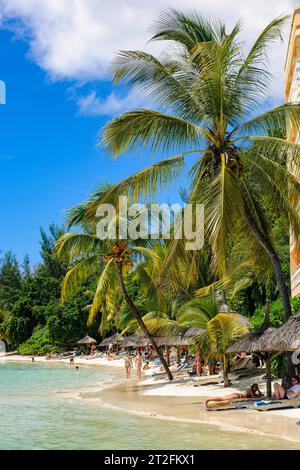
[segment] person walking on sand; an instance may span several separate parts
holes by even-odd
[[[136,371],[138,380],[141,380],[142,368],[142,356],[140,350],[138,350],[137,355],[135,361]]]
[[[124,359],[125,363],[125,365],[126,379],[130,379],[131,370],[133,366],[131,355],[131,354],[132,353],[128,352]]]

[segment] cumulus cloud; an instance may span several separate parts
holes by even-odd
[[[184,7],[181,0],[124,0],[38,0],[0,0],[0,20],[2,25],[28,41],[30,56],[47,74],[53,80],[63,79],[79,81],[101,80],[109,78],[108,66],[115,52],[122,49],[144,49],[149,36],[149,27],[160,10],[168,8],[170,4],[175,8],[187,10],[196,9],[204,15],[221,18],[230,26],[241,18],[244,25],[244,35],[247,44],[254,39],[265,25],[278,14],[291,12],[294,4],[293,0],[276,0],[243,2],[236,0],[185,0]],[[277,44],[272,47],[270,56],[272,68],[278,80],[273,86],[276,93],[282,95],[284,52],[284,48]],[[81,108],[87,110],[89,102],[91,110],[105,110],[110,103],[114,109],[119,106],[117,102],[120,98],[124,106],[124,99],[112,94],[103,102],[91,93],[80,101]],[[146,46],[149,50],[157,52],[159,44]],[[132,99],[128,96],[127,103]]]
[[[118,94],[114,91],[104,98],[100,98],[94,90],[85,96],[80,96],[76,97],[77,104],[79,108],[79,114],[87,116],[109,116],[121,114],[137,107],[142,108],[150,104],[144,96],[142,96],[140,92],[136,90],[130,90],[127,95],[122,95]]]

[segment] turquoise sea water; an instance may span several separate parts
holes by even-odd
[[[77,399],[74,391],[99,384],[111,379],[119,372],[103,367],[81,367],[77,370],[69,365],[8,363],[0,365],[0,449],[104,449],[113,450],[136,449],[272,449],[297,449],[299,445],[286,441],[252,436],[242,433],[225,432],[217,427],[204,425],[195,425],[148,419],[105,408],[100,403],[86,399]]]

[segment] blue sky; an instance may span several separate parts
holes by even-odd
[[[92,190],[103,180],[115,182],[156,161],[153,157],[136,155],[123,157],[114,162],[96,146],[96,134],[106,121],[114,115],[143,104],[143,98],[136,92],[112,89],[108,66],[115,52],[121,49],[133,49],[144,48],[149,35],[149,23],[159,10],[170,5],[167,0],[140,1],[136,0],[114,0],[114,6],[107,0],[102,0],[104,9],[99,9],[99,0],[0,0],[0,78],[7,84],[7,104],[0,107],[1,138],[0,143],[0,172],[1,176],[0,195],[2,229],[0,233],[0,251],[13,250],[20,261],[28,253],[33,264],[39,261],[39,226],[47,227],[51,222],[62,223],[64,210],[85,199]],[[202,14],[221,16],[230,26],[240,18],[245,21],[244,36],[247,42],[251,41],[270,20],[280,13],[291,11],[291,7],[295,2],[287,0],[271,0],[265,3],[257,0],[242,7],[237,0],[206,0],[201,3]],[[282,101],[284,47],[276,45],[270,52],[271,64],[277,79],[272,96],[272,101]],[[178,201],[178,186],[187,184],[187,180],[181,179],[176,186],[160,195],[159,199],[168,199],[172,202]],[[186,0],[186,8],[199,8],[199,0]],[[172,0],[172,6],[181,7],[181,0]],[[157,45],[153,45],[151,51],[157,52]]]
[[[2,252],[13,250],[21,261],[27,252],[34,264],[39,258],[39,226],[47,227],[51,222],[62,223],[64,210],[85,199],[94,188],[102,181],[116,182],[155,161],[151,157],[127,156],[114,161],[101,149],[97,147],[97,133],[108,117],[100,116],[82,116],[78,114],[77,103],[69,96],[71,83],[67,81],[51,82],[47,81],[44,72],[33,62],[27,58],[27,45],[23,42],[13,40],[10,32],[0,31],[0,62],[6,65],[1,68],[1,79],[7,83],[7,104],[0,107],[1,140],[0,145],[0,165],[1,179],[0,192],[2,227],[0,238],[0,248]],[[98,87],[99,93],[105,95],[110,91],[110,82],[102,82]],[[178,199],[175,188],[165,195]],[[177,184],[183,184],[182,180]]]

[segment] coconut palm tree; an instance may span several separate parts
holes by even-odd
[[[300,124],[300,105],[296,103],[287,103],[261,113],[260,110],[268,93],[272,77],[266,67],[266,49],[269,44],[282,37],[282,31],[288,17],[281,17],[274,20],[264,29],[245,56],[239,41],[240,24],[236,25],[228,35],[222,23],[208,22],[196,14],[186,15],[177,11],[172,10],[163,13],[156,23],[156,31],[151,40],[170,41],[174,47],[165,51],[159,58],[142,51],[124,51],[119,53],[114,64],[115,82],[134,86],[158,104],[158,109],[135,109],[109,121],[102,131],[102,143],[114,157],[128,151],[141,153],[146,148],[155,154],[164,155],[165,159],[115,185],[113,189],[97,200],[97,204],[128,191],[134,198],[147,197],[172,180],[181,171],[188,156],[196,156],[191,173],[192,180],[189,201],[204,204],[206,235],[213,252],[212,267],[218,275],[224,275],[230,237],[235,235],[248,239],[259,262],[259,255],[264,249],[273,268],[286,319],[291,315],[289,293],[282,274],[279,257],[275,249],[270,228],[272,221],[268,217],[263,201],[267,199],[272,208],[274,217],[278,214],[285,217],[287,226],[293,230],[296,240],[300,241],[300,221],[297,210],[299,204],[300,186],[298,181],[300,145],[279,137],[274,137],[291,125],[298,128]],[[169,157],[170,151],[177,151],[175,156]]]
[[[111,246],[91,233],[69,233],[62,236],[56,243],[56,255],[63,258],[67,256],[71,265],[62,283],[62,300],[73,294],[78,284],[93,274],[99,275],[93,302],[89,310],[88,323],[92,323],[97,313],[101,310],[102,316],[100,329],[102,333],[109,314],[110,318],[116,309],[116,301],[120,291],[141,331],[147,336],[150,343],[153,347],[166,371],[169,380],[173,380],[172,374],[166,362],[164,357],[152,336],[144,323],[140,312],[128,293],[124,279],[124,271],[129,270],[133,264],[131,257],[132,251],[147,258],[149,251],[146,247],[129,247],[125,241],[121,240],[117,241]],[[77,216],[80,212],[77,207],[75,211]]]

